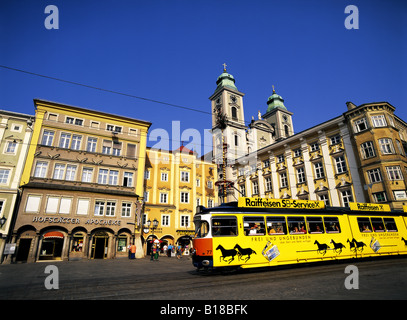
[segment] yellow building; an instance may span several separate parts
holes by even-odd
[[[143,193],[143,180],[147,132],[151,123],[144,121],[106,113],[43,100],[34,100],[36,109],[35,122],[31,142],[21,180],[21,199],[11,241],[17,244],[17,253],[11,258],[17,261],[62,260],[88,258],[113,258],[122,256],[127,257],[127,246],[134,242],[139,248],[138,253],[142,255],[140,231],[137,214],[139,199]]]
[[[183,146],[173,151],[156,150],[148,148],[146,164],[144,175],[145,181],[143,226],[144,224],[143,240],[145,244],[145,250],[149,255],[150,241],[157,238],[163,242],[162,247],[166,244],[179,244],[185,248],[190,248],[190,237],[194,235],[193,218],[197,204],[209,207],[215,206],[215,188],[216,166],[211,162],[205,161],[198,157],[196,153]],[[159,223],[156,229],[152,228],[154,219]],[[149,229],[146,225],[148,221],[152,222]]]

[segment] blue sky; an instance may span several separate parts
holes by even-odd
[[[301,131],[337,116],[346,111],[346,102],[351,101],[357,105],[370,102],[387,101],[396,107],[396,114],[407,122],[407,87],[406,70],[407,44],[407,1],[363,1],[319,0],[251,1],[247,0],[185,1],[167,0],[143,1],[35,0],[1,0],[0,5],[0,65],[11,67],[66,80],[204,111],[210,112],[209,96],[215,91],[217,78],[222,72],[222,63],[228,64],[227,71],[235,77],[237,88],[245,94],[244,103],[246,121],[267,109],[266,99],[272,94],[272,84],[285,100],[286,107],[292,112],[295,132]],[[210,115],[73,85],[0,68],[0,109],[34,114],[33,98],[39,98],[151,121],[151,129],[162,128],[171,133],[173,121],[180,121],[180,131],[193,128],[202,133],[211,127]],[[59,30],[47,30],[44,25],[46,5],[55,4],[59,10]],[[359,8],[359,30],[345,29],[345,7],[351,3]],[[175,140],[170,149],[180,144]]]

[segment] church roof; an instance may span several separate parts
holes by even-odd
[[[269,97],[267,102],[268,106],[267,111],[266,113],[278,107],[283,108],[281,109],[287,110],[287,109],[284,104],[284,99],[279,95],[275,93],[274,86],[273,89],[273,94]]]

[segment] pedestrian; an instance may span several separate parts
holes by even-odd
[[[163,255],[165,256],[167,253],[168,248],[167,244],[164,244],[163,249]]]
[[[136,250],[136,245],[133,243],[130,248],[130,259],[135,259],[136,257],[135,258]]]
[[[173,245],[171,244],[169,244],[167,250],[167,255],[170,259],[171,255],[173,249]]]
[[[176,256],[177,254],[177,259],[180,259],[181,257],[181,247],[179,244],[177,247],[177,252]]]
[[[154,258],[157,262],[158,260],[160,250],[160,248],[159,244],[156,244],[156,248],[154,256]]]
[[[150,247],[150,261],[153,261],[154,257],[154,243],[152,243]]]
[[[131,251],[130,250],[131,246],[130,243],[127,247],[128,253],[128,259],[131,259]]]

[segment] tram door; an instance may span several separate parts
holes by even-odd
[[[92,248],[91,257],[94,259],[104,259],[107,257],[108,247],[108,240],[109,238],[107,233],[103,232],[99,232],[94,235],[92,244]]]

